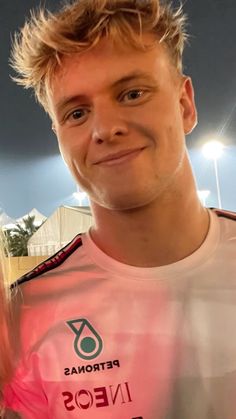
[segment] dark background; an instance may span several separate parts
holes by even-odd
[[[51,130],[51,124],[44,112],[35,102],[33,93],[23,89],[11,81],[10,76],[13,72],[8,65],[11,37],[18,28],[22,26],[31,9],[39,5],[39,0],[18,0],[12,1],[0,0],[0,158],[0,208],[13,217],[19,217],[35,207],[46,215],[52,213],[56,207],[62,204],[76,204],[72,194],[76,191],[76,187],[59,155],[55,136]],[[184,72],[191,75],[195,89],[199,119],[199,123],[193,134],[187,138],[187,142],[199,189],[210,189],[210,195],[207,201],[208,206],[217,206],[217,198],[213,162],[204,158],[201,152],[202,144],[208,139],[215,138],[219,133],[226,147],[218,165],[223,208],[236,210],[236,48],[236,0],[187,0],[183,6],[189,17],[190,42],[184,54]],[[55,9],[61,2],[54,0],[42,2],[49,8]]]

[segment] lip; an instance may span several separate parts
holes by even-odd
[[[142,151],[143,151],[145,147],[142,147],[140,148],[125,150],[105,156],[94,163],[94,164],[99,165],[107,165],[107,166],[119,164],[124,162],[130,160],[135,157]]]

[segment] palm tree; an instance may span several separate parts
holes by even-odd
[[[27,245],[28,241],[32,235],[36,232],[39,227],[34,224],[35,216],[29,216],[24,218],[22,224],[17,223],[15,227],[12,229],[5,231],[6,240],[7,244],[7,249],[11,257],[12,256],[27,256],[28,254]]]

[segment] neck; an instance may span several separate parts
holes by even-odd
[[[92,238],[99,248],[113,258],[123,263],[130,265],[144,267],[150,267],[166,265],[176,262],[188,256],[200,247],[207,234],[209,226],[209,216],[208,212],[201,204],[197,195],[193,178],[190,177],[191,188],[188,188],[181,192],[170,193],[168,197],[159,197],[156,201],[144,207],[122,211],[111,210],[101,207],[94,203],[91,203],[95,221],[95,225],[91,231]],[[186,197],[186,190],[190,191]]]

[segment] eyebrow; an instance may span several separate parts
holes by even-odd
[[[112,85],[112,87],[116,87],[120,85],[136,79],[142,79],[148,81],[154,81],[152,77],[149,73],[141,71],[136,71],[115,81]]]
[[[138,70],[127,75],[122,77],[114,82],[109,86],[107,87],[112,88],[116,88],[124,84],[138,79],[154,83],[154,80],[151,74],[144,72]],[[65,97],[64,96],[61,100],[60,99],[56,105],[56,111],[60,113],[65,107],[79,101],[83,102],[83,101],[87,100],[87,96],[83,94],[79,94],[71,96]]]

